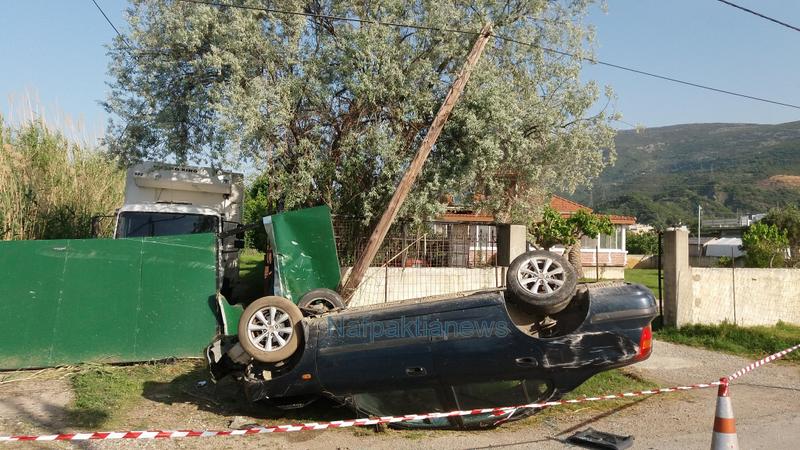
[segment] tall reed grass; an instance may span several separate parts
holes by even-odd
[[[21,123],[10,125],[0,115],[0,240],[76,238],[85,238],[91,236],[91,220],[93,216],[113,213],[114,209],[122,204],[124,185],[124,172],[99,149],[71,141],[60,132],[49,128],[43,119],[35,118]]]

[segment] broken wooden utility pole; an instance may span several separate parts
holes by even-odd
[[[492,25],[487,23],[481,30],[456,80],[452,85],[432,123],[418,151],[399,184],[380,220],[373,231],[368,241],[365,249],[354,265],[349,275],[340,287],[340,292],[346,300],[346,305],[363,279],[366,272],[381,246],[390,227],[419,174],[429,154],[449,116],[462,93],[471,73],[482,53],[491,35]]]

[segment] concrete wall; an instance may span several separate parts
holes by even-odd
[[[689,266],[688,252],[685,243],[688,233],[681,230],[672,230],[665,233],[664,262],[664,305],[665,323],[674,326],[693,324],[716,324],[726,321],[744,326],[773,325],[779,321],[800,325],[800,270],[793,269],[707,268]]]
[[[599,268],[599,279],[604,280],[620,280],[624,279],[624,273],[625,269],[624,267],[610,266],[601,266]],[[598,279],[597,275],[598,269],[596,266],[590,265],[583,265],[584,277],[585,279],[594,280]]]
[[[351,306],[361,306],[388,302],[468,291],[499,287],[505,284],[506,267],[476,268],[426,268],[372,267],[367,270],[364,280],[351,301]],[[343,279],[348,273],[350,268],[342,268]]]
[[[746,326],[761,325],[773,325],[779,321],[796,324],[800,324],[800,270],[792,269],[769,269],[739,268],[733,269],[711,268],[692,268],[691,291],[690,323],[714,324],[725,320]]]
[[[656,269],[658,266],[658,255],[647,255],[627,254],[626,268],[645,269]]]

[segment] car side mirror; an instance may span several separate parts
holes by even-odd
[[[237,249],[243,249],[245,246],[245,240],[243,239],[236,239],[234,242],[234,247]]]

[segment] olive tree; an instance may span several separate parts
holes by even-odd
[[[745,257],[745,263],[747,267],[763,268],[784,267],[785,252],[789,244],[786,230],[781,230],[774,225],[769,225],[765,223],[756,222],[745,231],[742,236],[742,249],[746,252]]]
[[[228,0],[229,7],[172,0],[132,0],[127,13],[128,35],[116,39],[110,49],[110,93],[104,105],[113,118],[108,131],[109,148],[124,162],[146,159],[167,159],[215,165],[244,166],[268,176],[270,188],[264,201],[281,209],[327,203],[336,213],[362,216],[366,225],[379,216],[417,149],[482,24],[492,22],[496,36],[483,55],[401,213],[407,217],[424,218],[442,212],[444,196],[458,196],[505,221],[525,219],[540,210],[546,192],[572,190],[591,181],[614,158],[612,113],[607,107],[613,94],[590,81],[580,81],[581,59],[546,50],[552,48],[591,59],[593,32],[584,22],[590,0],[416,1]],[[384,26],[374,20],[415,26]]]
[[[791,257],[794,262],[800,261],[800,208],[795,205],[789,205],[783,208],[777,208],[770,210],[766,217],[761,221],[768,225],[774,225],[780,230],[785,231],[789,246],[791,250]]]
[[[605,216],[595,214],[585,209],[580,209],[567,218],[562,217],[560,213],[548,205],[544,210],[542,221],[534,224],[530,227],[534,242],[545,250],[549,250],[552,246],[560,244],[565,247],[570,264],[574,267],[579,278],[583,277],[581,258],[581,238],[585,236],[595,239],[601,234],[614,234],[614,227],[609,218]]]

